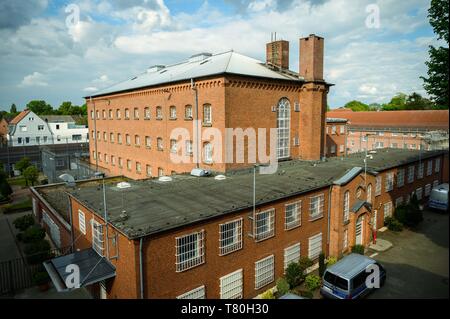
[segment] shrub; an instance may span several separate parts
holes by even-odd
[[[337,262],[337,258],[335,257],[329,257],[327,262],[326,266],[329,267],[336,263]]]
[[[28,214],[18,218],[13,221],[14,226],[18,229],[22,231],[24,231],[29,227],[33,225],[34,225],[35,221],[33,216],[32,214]]]
[[[394,231],[402,231],[403,229],[403,224],[395,218],[391,217],[387,217],[385,220],[385,224],[388,228],[389,230]]]
[[[275,297],[272,290],[270,289],[261,294],[261,299],[275,299]]]
[[[309,257],[302,256],[299,261],[299,264],[302,270],[302,275],[306,270],[306,269],[310,267],[314,264],[313,261],[308,258]]]
[[[319,256],[319,276],[322,277],[324,273],[326,267],[325,262],[325,256],[323,252],[321,252]]]
[[[290,286],[289,288],[289,284],[285,278],[279,278],[276,283],[277,291],[279,296],[285,295],[285,294],[289,292]]]
[[[353,252],[351,253],[355,253],[359,254],[364,255],[364,251],[365,249],[364,245],[358,245],[360,244],[353,246],[351,250]]]
[[[312,274],[310,274],[306,276],[305,283],[306,288],[307,288],[311,291],[313,291],[319,288],[321,284],[321,279],[319,276]]]
[[[39,271],[34,274],[32,278],[34,284],[36,285],[40,285],[48,283],[50,280],[48,273],[45,271]]]
[[[30,264],[38,264],[51,258],[52,256],[50,252],[50,245],[48,241],[46,240],[39,240],[41,241],[34,242],[26,245],[24,251],[27,256],[27,262]]]
[[[286,269],[285,277],[288,284],[291,289],[298,286],[302,281],[303,277],[303,273],[302,269],[299,264],[300,263],[296,263],[292,262],[294,263],[290,263]]]
[[[28,243],[40,241],[40,240],[44,239],[45,235],[45,230],[39,225],[35,225],[33,226],[28,228],[23,234],[21,238],[24,243]]]
[[[423,222],[423,213],[419,208],[418,204],[416,199],[416,201],[411,201],[408,205],[399,207],[395,210],[394,215],[395,217],[400,223],[409,227],[413,227],[418,225],[422,220]],[[387,222],[386,225],[388,225]]]

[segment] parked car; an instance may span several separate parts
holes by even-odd
[[[448,183],[444,183],[439,185],[431,190],[430,197],[428,202],[428,206],[431,208],[444,211],[448,211],[449,184]]]
[[[342,299],[356,299],[364,296],[374,289],[367,287],[366,282],[367,277],[372,274],[372,270],[367,268],[372,265],[378,266],[379,271],[379,275],[378,279],[380,284],[379,287],[383,287],[386,277],[386,271],[383,266],[373,259],[370,258],[363,255],[352,253],[325,270],[322,280],[322,286],[320,292],[325,298]]]

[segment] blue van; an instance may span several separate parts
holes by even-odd
[[[320,292],[325,298],[342,299],[355,299],[363,297],[373,289],[366,286],[366,277],[372,273],[366,270],[369,265],[374,265],[378,266],[379,270],[380,287],[383,286],[386,278],[386,270],[376,261],[368,257],[358,254],[352,253],[325,270],[322,280],[322,286]]]

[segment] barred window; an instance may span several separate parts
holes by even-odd
[[[123,167],[123,160],[120,156],[118,159],[118,163],[119,167]]]
[[[392,215],[392,203],[391,201],[384,204],[384,218],[386,219],[387,217],[391,217]]]
[[[175,106],[171,106],[170,109],[170,118],[172,119],[176,119],[177,117],[176,112],[176,108]]]
[[[402,187],[404,185],[404,181],[405,171],[404,169],[399,169],[397,173],[397,187]]]
[[[423,191],[422,187],[420,187],[416,189],[416,195],[418,200],[421,200],[422,199]]]
[[[425,186],[425,190],[424,194],[425,196],[429,196],[431,192],[431,184],[426,184]]]
[[[129,145],[131,144],[131,138],[129,134],[126,134],[126,144]]]
[[[433,183],[433,188],[437,188],[439,184],[439,181],[438,180],[434,180]]]
[[[399,197],[395,200],[395,206],[396,208],[400,207],[403,203],[403,197],[401,196]]]
[[[377,196],[381,194],[381,190],[382,176],[380,175],[378,176],[376,176],[375,194],[375,196]]]
[[[238,299],[243,297],[243,276],[242,269],[241,269],[220,278],[220,299]]]
[[[104,248],[103,243],[104,243],[103,232],[103,225],[92,219],[92,235],[93,239],[92,244],[93,249],[100,255],[103,256],[103,252]]]
[[[344,195],[344,222],[347,222],[349,220],[350,204],[350,192],[348,191],[346,191]]]
[[[157,107],[156,108],[156,118],[159,120],[163,118],[162,108],[159,106]]]
[[[141,164],[138,162],[136,162],[136,171],[137,173],[141,173]]]
[[[301,222],[301,201],[285,205],[285,229],[287,230],[292,229],[298,226],[300,226]]]
[[[219,225],[220,240],[219,251],[221,256],[233,252],[242,248],[242,218],[232,221]]]
[[[205,286],[201,286],[185,293],[175,298],[179,299],[205,299]]]
[[[203,106],[203,123],[206,124],[211,124],[212,122],[212,116],[211,105],[207,104]]]
[[[177,153],[178,146],[177,145],[177,140],[173,139],[171,139],[170,142],[170,152],[173,153]]]
[[[139,112],[138,108],[134,108],[134,119],[139,119]]]
[[[85,214],[80,210],[78,210],[79,218],[79,228],[81,232],[81,233],[86,234],[85,216]]]
[[[318,234],[313,236],[309,238],[309,246],[308,255],[309,259],[314,260],[319,257],[319,256],[322,251],[322,233],[320,233]]]
[[[163,142],[162,138],[158,137],[157,140],[157,149],[160,151],[164,150],[163,149]]]
[[[285,268],[286,270],[290,263],[295,263],[299,261],[300,257],[300,243],[297,243],[293,245],[284,249],[284,270]]]
[[[367,187],[367,202],[370,203],[372,202],[372,186],[370,183]]]
[[[255,289],[258,289],[274,281],[274,255],[272,255],[267,257],[256,262],[255,263]]]
[[[435,171],[437,174],[440,170],[440,158],[436,158],[435,163]]]
[[[345,251],[348,247],[348,229],[346,229],[344,230],[343,241],[343,250]]]
[[[140,136],[139,135],[135,135],[135,145],[138,146],[140,145]]]
[[[110,142],[113,143],[114,143],[114,133],[110,133]]]
[[[322,217],[323,216],[324,200],[324,196],[325,195],[321,194],[313,197],[310,197],[310,220],[311,220]]]
[[[424,168],[424,164],[425,163],[421,162],[418,167],[417,178],[419,179],[423,178]]]
[[[391,172],[386,174],[385,187],[385,191],[388,192],[393,190],[394,178],[394,173]]]
[[[192,117],[192,106],[188,105],[186,106],[185,107],[185,118],[188,119],[192,119],[193,115]]]
[[[122,144],[122,136],[119,132],[117,135],[117,138],[118,144]]]
[[[271,209],[266,211],[256,213],[254,224],[254,228],[255,240],[258,241],[266,239],[272,237],[274,234],[275,211],[275,209]]]
[[[146,148],[151,148],[151,137],[147,136],[145,136],[145,142]]]
[[[413,165],[408,167],[408,177],[407,181],[408,183],[412,183],[414,180],[414,171],[415,167]]]
[[[116,119],[120,119],[121,117],[121,113],[120,109],[116,109]]]
[[[129,119],[130,115],[129,113],[129,109],[127,107],[125,110],[125,119]]]
[[[144,118],[146,119],[150,119],[151,115],[150,109],[149,107],[145,107],[144,110]]]
[[[204,230],[197,232],[193,233],[180,237],[176,237],[176,271],[181,272],[199,265],[204,263],[205,259],[204,258],[205,254],[204,243]]]
[[[192,155],[193,153],[193,146],[192,141],[189,140],[185,142],[186,148],[186,155]]]
[[[152,175],[152,169],[150,165],[146,165],[146,173],[148,177],[151,177]]]
[[[432,174],[432,168],[433,164],[431,159],[430,161],[429,159],[427,167],[427,171],[426,175],[429,176]]]

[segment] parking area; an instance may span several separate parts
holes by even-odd
[[[370,294],[368,298],[385,298],[389,299],[408,298],[449,298],[449,214],[425,210],[424,215],[424,220],[417,230],[404,230],[398,233],[387,231],[379,234],[378,236],[391,242],[394,246],[386,251],[378,253],[374,258],[382,263],[387,271],[387,279],[384,287]]]

